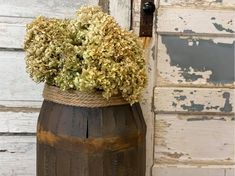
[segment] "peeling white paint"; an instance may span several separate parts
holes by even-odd
[[[206,88],[181,88],[173,87],[169,88],[163,87],[156,87],[154,91],[155,96],[154,97],[154,105],[156,113],[163,112],[178,112],[176,113],[184,112],[188,112],[192,113],[196,112],[204,113],[208,112],[219,113],[234,113],[235,111],[234,107],[235,93],[233,89],[220,89],[216,88],[212,89]]]
[[[206,40],[210,40],[214,42],[212,43],[219,44],[217,43],[228,44],[233,44],[235,41],[235,34],[234,37],[223,37],[217,36],[213,37],[205,36],[201,37],[203,36],[178,36],[182,39],[186,39],[191,43],[193,43],[194,40],[197,44],[198,42],[198,46],[200,44],[199,40],[201,39]],[[193,44],[192,45],[193,47]]]
[[[208,167],[204,166],[202,167],[186,165],[165,165],[161,166],[157,165],[154,165],[153,170],[153,176],[234,176],[235,170],[233,166],[229,166],[225,167],[221,165],[217,166],[211,166],[211,165]]]
[[[0,164],[1,168],[0,171],[0,175],[3,176],[35,176],[36,174],[36,137],[34,136],[0,136],[0,152]]]
[[[212,8],[229,9],[234,9],[235,7],[235,1],[233,0],[223,0],[219,1],[213,0],[160,0],[160,5],[162,6],[166,6],[166,7],[170,6],[181,7],[192,7],[199,8],[197,7],[204,8]]]
[[[185,71],[180,68],[181,67],[173,66],[170,64],[171,60],[170,56],[167,54],[167,50],[166,46],[162,43],[161,36],[159,36],[158,39],[158,60],[157,67],[159,76],[155,78],[157,78],[157,83],[160,84],[164,83],[162,82],[167,82],[177,84],[188,84],[189,82],[185,79],[182,75]],[[195,84],[207,84],[208,82],[208,80],[212,74],[212,70],[198,71],[194,70],[191,66],[188,73],[198,75],[202,77],[200,79],[199,77],[196,81],[192,81],[189,83]],[[194,42],[189,39],[188,42],[189,46],[193,46],[194,44]],[[181,37],[184,38],[186,37]]]
[[[0,133],[36,133],[36,126],[37,120],[39,113],[37,112],[12,112],[8,111],[10,112],[0,112]]]
[[[193,46],[194,45],[193,41],[190,41],[189,39],[188,44],[189,46]]]
[[[178,65],[172,65],[171,62],[171,58],[167,50],[166,46],[162,41],[162,37],[161,34],[158,38],[158,45],[157,68],[158,76],[156,76],[157,81],[157,85],[170,85],[174,84],[189,85],[189,86],[194,85],[198,85],[207,87],[208,86],[221,86],[219,83],[216,85],[211,82],[210,81],[211,76],[213,75],[213,70],[208,68],[201,70],[195,70],[192,66],[191,68],[190,66],[188,70],[185,70]],[[212,45],[213,44],[232,44],[235,42],[235,38],[215,37],[212,38],[208,37],[199,37],[179,36],[179,39],[183,39],[187,41],[188,42],[188,46],[192,47],[196,47],[201,45],[200,39],[201,40],[206,41],[210,41]],[[185,74],[194,75],[198,77],[194,80],[186,79],[187,78],[183,75]],[[231,84],[232,83],[224,83],[223,86],[231,86],[235,85],[235,83]],[[182,53],[182,57],[189,57],[191,56],[183,55]],[[215,61],[211,60],[211,64]]]
[[[222,162],[229,164],[235,164],[235,157],[234,159],[235,151],[234,147],[235,143],[235,134],[234,121],[232,116],[198,115],[188,115],[166,114],[157,114],[155,118],[155,130],[159,132],[155,137],[156,144],[155,149],[155,159],[162,164],[193,164],[202,165],[213,164],[217,163]]]
[[[160,6],[158,10],[157,31],[158,39],[156,84],[154,100],[154,110],[156,115],[155,122],[155,164],[153,167],[153,176],[234,176],[235,154],[235,137],[234,108],[235,95],[234,88],[235,84],[233,75],[235,71],[231,68],[234,62],[233,53],[235,38],[235,28],[234,24],[235,14],[235,0],[159,0]]]
[[[176,33],[185,34],[195,35],[193,34],[214,35],[225,35],[232,36],[235,32],[235,26],[229,21],[233,21],[235,18],[235,14],[233,10],[222,11],[224,12],[222,14],[220,10],[207,10],[201,9],[179,8],[164,8],[162,7],[158,9],[157,32],[160,34],[169,34]]]

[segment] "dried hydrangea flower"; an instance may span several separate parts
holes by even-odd
[[[54,76],[57,75],[60,70],[61,66],[61,62],[60,62],[63,58],[67,48],[68,49],[74,46],[70,44],[72,39],[68,38],[69,34],[67,30],[67,26],[68,22],[66,20],[52,19],[48,19],[44,17],[40,16],[31,23],[27,25],[27,31],[25,39],[24,48],[26,52],[26,68],[33,80],[37,82],[41,82],[45,81],[50,84],[54,84]],[[66,50],[65,48],[66,45]]]
[[[27,33],[25,43],[27,69],[33,79],[38,82],[44,81],[48,84],[57,86],[64,90],[73,89],[81,91],[102,91],[103,95],[107,99],[114,95],[121,94],[125,99],[131,103],[137,102],[140,95],[146,83],[146,77],[145,62],[143,56],[143,51],[141,43],[137,36],[131,32],[123,29],[119,26],[113,17],[102,12],[101,7],[83,7],[78,10],[76,18],[69,20],[47,19],[41,16],[27,26]]]

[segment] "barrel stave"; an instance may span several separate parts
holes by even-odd
[[[74,106],[62,105],[48,101],[44,101],[41,110],[38,121],[37,142],[37,176],[123,176],[145,176],[145,139],[146,127],[139,104],[129,105],[121,105],[108,107],[94,108],[78,107]]]

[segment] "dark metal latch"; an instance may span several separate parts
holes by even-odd
[[[140,31],[139,36],[142,37],[152,37],[153,20],[153,16],[156,8],[154,4],[154,0],[142,0],[141,3],[140,24]]]

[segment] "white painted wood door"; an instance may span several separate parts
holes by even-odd
[[[155,115],[154,128],[154,164],[152,170],[152,176],[231,176],[235,175],[235,149],[234,92],[234,72],[235,18],[235,1],[231,0],[203,0],[199,1],[195,0],[160,0],[155,3],[159,6],[156,15],[155,51],[156,55],[154,57],[156,64],[151,67],[155,70],[154,77],[155,81],[153,109]]]

